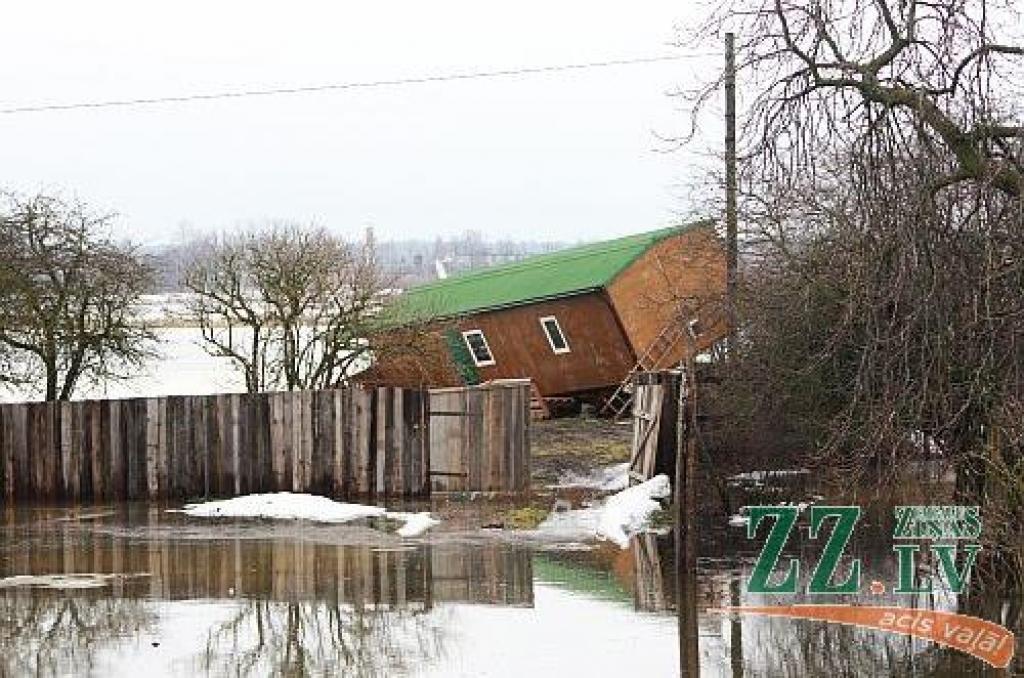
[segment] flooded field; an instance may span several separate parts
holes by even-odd
[[[310,523],[196,519],[155,506],[137,504],[119,507],[5,509],[0,526],[0,675],[192,676],[197,675],[506,676],[678,676],[682,652],[708,676],[996,675],[971,658],[908,638],[811,622],[730,617],[714,610],[722,605],[759,603],[742,593],[754,554],[739,529],[705,540],[694,599],[681,617],[696,626],[699,640],[696,654],[680,643],[671,536],[640,535],[624,551],[607,544],[559,544],[501,530],[442,530],[420,540],[402,540],[369,524],[317,525]],[[890,559],[871,552],[870,540],[859,548],[871,576],[891,580]],[[986,617],[1019,613],[1020,600],[995,597],[986,603]],[[913,601],[922,607],[957,609],[957,600],[937,594]]]

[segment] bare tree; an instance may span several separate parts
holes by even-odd
[[[200,253],[186,267],[182,285],[192,293],[188,301],[188,310],[202,333],[203,347],[210,355],[230,359],[243,374],[247,391],[253,393],[268,389],[268,352],[271,342],[272,310],[259,300],[256,293],[257,285],[250,261],[252,250],[247,236],[209,241]]]
[[[132,244],[117,244],[104,235],[112,216],[95,214],[82,204],[44,195],[25,197],[6,195],[0,217],[0,343],[14,379],[31,382],[43,381],[46,400],[68,400],[83,381],[97,382],[125,378],[152,354],[153,333],[133,312],[140,295],[149,289],[153,272]]]
[[[266,230],[221,238],[189,266],[184,284],[193,294],[190,311],[202,330],[205,346],[211,354],[232,359],[244,374],[249,392],[276,388],[291,390],[335,387],[344,383],[372,351],[373,327],[391,283],[378,266],[373,243],[351,244],[322,229],[304,229],[294,225],[276,225]]]
[[[826,150],[854,151],[869,156],[913,144],[941,159],[929,185],[933,191],[963,181],[983,183],[1016,198],[1024,194],[1024,174],[1019,82],[1024,64],[1024,31],[1014,2],[946,0],[932,2],[885,0],[763,0],[721,3],[698,33],[707,36],[729,22],[740,37],[738,69],[746,87],[756,89],[743,133],[748,157],[777,181],[811,173]],[[701,92],[702,101],[717,91],[718,81]]]
[[[789,441],[799,440],[822,468],[840,472],[846,483],[894,476],[907,456],[939,457],[955,466],[959,500],[984,505],[993,519],[986,522],[988,545],[982,571],[1001,572],[1003,581],[1024,582],[1021,479],[1024,475],[1024,447],[1010,422],[1024,400],[1024,305],[1020,292],[1024,283],[1024,130],[1018,82],[1024,63],[1020,17],[1011,4],[991,1],[763,0],[756,3],[722,3],[705,28],[730,21],[740,37],[740,80],[753,94],[743,130],[742,199],[744,258],[738,354],[727,383],[733,415],[743,412],[748,423],[775,421]]]

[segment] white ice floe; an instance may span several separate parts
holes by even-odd
[[[671,489],[667,475],[661,474],[643,483],[626,489],[608,498],[602,507],[597,528],[597,538],[610,540],[622,548],[628,547],[629,536],[641,530],[653,513],[661,508],[661,504],[656,500],[670,497]]]
[[[303,520],[326,523],[344,523],[364,518],[387,517],[403,523],[396,533],[402,537],[419,536],[439,522],[427,512],[412,513],[400,512],[389,512],[382,507],[340,502],[316,495],[282,492],[276,493],[246,495],[231,499],[189,504],[180,511],[193,517],[214,517],[259,518],[285,520]]]

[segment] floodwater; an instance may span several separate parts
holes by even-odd
[[[694,591],[683,617],[697,622],[697,652],[681,644],[676,612],[672,536],[641,535],[625,551],[606,545],[572,546],[524,540],[504,531],[440,532],[405,542],[369,526],[191,518],[153,505],[5,509],[0,518],[0,676],[237,676],[242,675],[465,676],[674,676],[683,664],[699,664],[700,676],[999,675],[972,659],[921,642],[877,632],[783,619],[733,619],[714,610],[722,606],[759,603],[743,593],[754,552],[738,528],[705,540]],[[892,560],[860,544],[868,576],[893,581]],[[1012,614],[1014,599],[996,597],[986,603],[986,616]],[[955,609],[958,603],[939,597],[914,600],[917,605]]]

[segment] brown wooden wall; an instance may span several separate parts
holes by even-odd
[[[543,395],[550,396],[600,388],[618,384],[635,362],[635,358],[608,302],[601,293],[588,293],[570,297],[473,315],[458,322],[460,331],[479,329],[483,331],[496,361],[496,365],[476,368],[483,380],[530,378]],[[571,352],[558,355],[553,352],[540,322],[540,317],[556,316],[568,343]]]
[[[420,495],[428,492],[429,440],[426,392],[416,390],[356,387],[351,389],[262,394],[238,394],[0,405],[0,497],[19,500],[116,500],[225,496],[274,491],[312,492],[336,497]]]
[[[641,356],[669,321],[673,320],[679,300],[683,300],[692,308],[699,308],[698,314],[703,330],[697,342],[700,351],[724,336],[725,329],[722,305],[726,283],[726,257],[724,245],[716,235],[712,226],[694,228],[656,244],[616,277],[607,291],[634,352]],[[648,368],[665,367],[676,363],[684,357],[686,345],[681,341],[662,362]]]
[[[430,407],[431,487],[438,491],[467,491],[476,490],[515,493],[527,492],[530,488],[531,472],[529,425],[530,388],[528,380],[509,383],[492,383],[474,387],[430,390]]]

